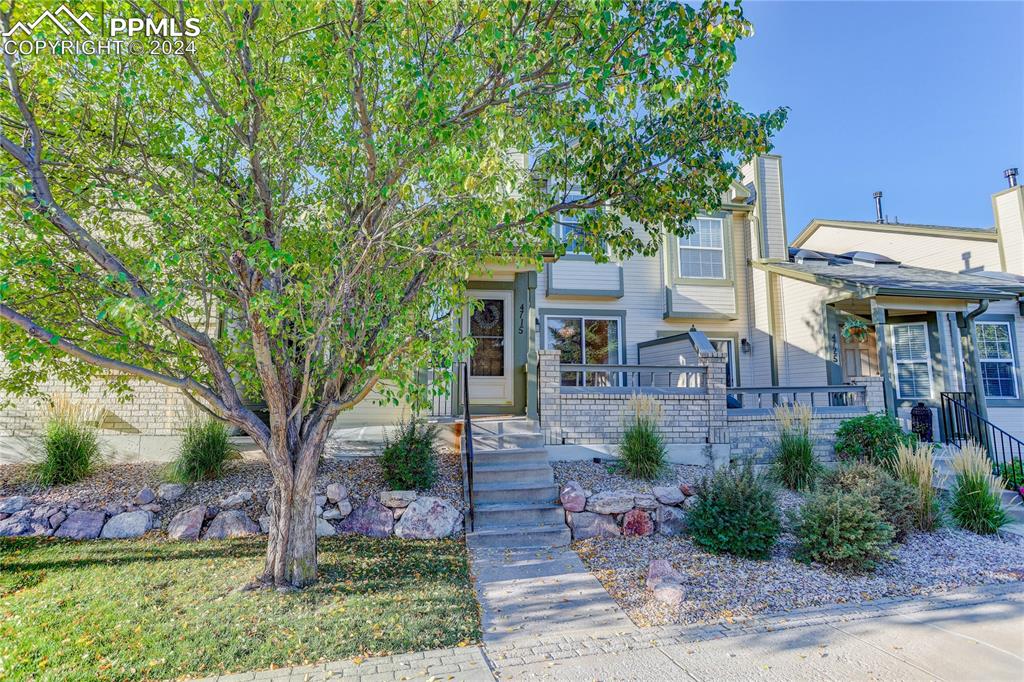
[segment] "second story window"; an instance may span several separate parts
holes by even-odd
[[[679,276],[683,278],[726,279],[725,245],[723,220],[715,218],[699,218],[692,222],[693,232],[685,237],[679,237]]]

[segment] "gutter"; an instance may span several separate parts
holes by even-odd
[[[966,314],[957,314],[958,326],[961,330],[961,343],[967,342],[968,350],[967,356],[970,360],[972,387],[975,397],[975,405],[982,420],[988,421],[987,407],[981,370],[974,320],[988,310],[989,304],[989,299],[981,299],[977,308]]]

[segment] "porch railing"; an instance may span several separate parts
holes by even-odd
[[[559,367],[562,379],[561,386],[563,391],[598,392],[621,392],[625,391],[646,393],[667,392],[704,392],[706,385],[706,369],[702,367],[694,367],[674,365],[653,365],[587,364],[561,363]]]
[[[945,443],[959,447],[969,442],[974,442],[985,448],[996,472],[1005,476],[1010,472],[1024,472],[1024,442],[980,416],[977,406],[977,397],[971,392],[941,392],[940,397],[940,425]]]
[[[808,406],[818,413],[855,411],[866,410],[867,387],[862,385],[845,385],[794,386],[734,387],[727,388],[727,402],[730,409],[735,410],[734,414],[742,413],[753,414],[769,412],[782,405],[803,404]]]
[[[471,533],[474,529],[475,516],[474,499],[474,443],[473,439],[468,377],[469,371],[469,362],[462,363],[461,372],[456,373],[462,376],[464,436],[465,440],[466,466],[468,497],[468,528]]]
[[[430,418],[445,420],[457,417],[461,412],[462,375],[461,370],[461,362],[450,370],[432,369],[427,370],[427,382],[431,397]]]

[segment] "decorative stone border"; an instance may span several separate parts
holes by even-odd
[[[566,523],[571,529],[573,541],[602,536],[645,536],[657,533],[668,536],[681,535],[685,530],[685,511],[696,502],[694,487],[685,483],[674,486],[655,486],[651,493],[640,493],[623,489],[592,493],[575,481],[569,481],[560,489],[560,501],[566,513]]]

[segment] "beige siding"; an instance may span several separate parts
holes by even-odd
[[[787,254],[787,244],[783,196],[781,158],[776,155],[758,156],[758,195],[757,199],[760,210],[760,218],[763,223],[763,231],[766,236],[766,258],[785,258]]]
[[[621,286],[620,273],[620,265],[616,263],[604,263],[598,264],[590,261],[572,260],[561,260],[547,266],[550,270],[552,287],[556,290],[587,291],[595,295],[617,296]]]
[[[965,268],[965,253],[971,268],[983,267],[986,271],[1001,271],[998,244],[994,241],[973,239],[968,236],[961,238],[933,235],[884,231],[884,225],[879,230],[861,229],[822,224],[800,248],[823,251],[836,254],[859,250],[883,254],[908,265],[957,272]]]
[[[397,406],[385,401],[378,391],[373,391],[361,402],[352,409],[342,413],[337,420],[333,429],[375,426],[391,426],[408,417],[410,413],[409,406],[402,402]]]
[[[1024,187],[1019,186],[993,196],[993,209],[1005,259],[1005,270],[1012,273],[1024,275]]]
[[[816,385],[828,383],[826,367],[827,350],[826,346],[827,336],[824,327],[823,303],[832,293],[827,287],[783,277],[779,279],[781,303],[779,315],[780,319],[779,342],[782,346],[779,351],[780,363],[780,385]]]

